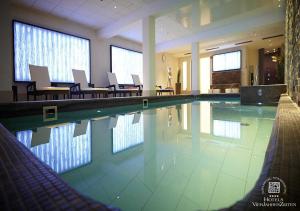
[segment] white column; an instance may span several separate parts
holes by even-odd
[[[199,59],[200,61],[199,52],[199,42],[196,42],[192,43],[192,59],[191,78],[191,94],[196,95],[200,94],[200,70]],[[191,17],[192,21],[192,30],[195,31],[200,27],[200,1],[198,0],[193,0],[192,5],[192,13]]]
[[[192,42],[192,60],[191,77],[191,84],[192,92],[191,94],[195,95],[200,94],[200,75],[199,54],[199,44],[198,42],[194,42],[193,44]]]
[[[148,17],[144,18],[142,22],[143,22],[143,84],[143,95],[149,96],[156,95],[155,90],[156,81],[155,66],[155,19],[152,15]]]

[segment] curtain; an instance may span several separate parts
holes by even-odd
[[[15,81],[30,81],[29,64],[48,67],[51,82],[74,82],[72,73],[72,69],[85,70],[88,81],[90,81],[90,45],[89,40],[65,34],[19,22],[14,22],[14,65]]]
[[[131,75],[131,74],[135,74],[139,75],[141,83],[143,83],[143,57],[142,53],[140,53],[133,51],[113,46],[111,46],[111,52],[112,72],[116,74],[118,82],[118,83],[123,84],[132,84],[133,82]]]

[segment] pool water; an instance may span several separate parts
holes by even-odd
[[[240,106],[238,101],[197,101],[189,103],[180,104],[128,113],[124,111],[107,115],[102,111],[95,112],[94,117],[87,119],[62,121],[52,125],[48,121],[38,127],[32,123],[15,122],[13,131],[20,142],[27,147],[41,160],[47,164],[55,171],[71,186],[83,194],[98,201],[118,207],[125,211],[144,210],[158,211],[177,210],[213,210],[228,207],[244,197],[253,187],[261,171],[275,116],[276,107]],[[7,128],[12,128],[7,122]]]

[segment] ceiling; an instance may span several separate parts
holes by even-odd
[[[209,48],[220,47],[216,50],[235,47],[235,43],[251,40],[254,42],[243,44],[253,48],[261,48],[259,47],[272,48],[281,45],[283,41],[283,36],[270,41],[266,40],[262,40],[263,37],[275,35],[284,33],[284,0],[199,0],[195,6],[195,0],[11,0],[13,3],[18,4],[60,17],[68,19],[91,27],[99,32],[105,30],[109,32],[113,31],[113,26],[119,30],[111,34],[125,37],[138,42],[142,42],[142,17],[150,14],[156,16],[155,25],[157,50],[164,52],[169,52],[177,56],[181,56],[190,50],[190,43],[198,39],[201,40],[200,48],[202,53],[207,52],[205,49]],[[195,8],[196,7],[198,24],[194,24],[192,14],[195,14]],[[211,36],[212,31],[220,27],[224,28],[222,32],[217,32]],[[249,21],[261,15],[261,20],[257,19],[251,23]],[[223,27],[228,25],[228,30]]]

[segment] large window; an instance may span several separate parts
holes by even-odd
[[[142,84],[143,82],[143,57],[142,53],[122,48],[114,46],[111,46],[111,71],[116,74],[118,82],[118,83],[123,84],[133,84],[131,74],[135,74],[139,75],[139,77]]]
[[[15,81],[30,81],[29,64],[41,66],[47,66],[49,71],[50,79],[53,82],[73,82],[72,69],[78,69],[86,71],[87,80],[90,81],[90,40],[66,34],[19,22],[15,21],[13,22],[14,36],[14,77]]]
[[[237,51],[233,52],[227,53],[215,55],[213,57],[213,71],[218,71],[233,70],[237,70],[241,68],[241,51]]]

